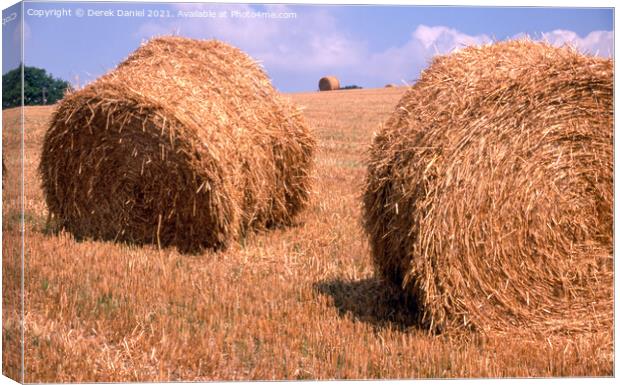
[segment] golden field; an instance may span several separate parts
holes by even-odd
[[[25,110],[24,206],[25,234],[24,286],[25,340],[25,382],[57,382],[279,379],[364,379],[564,376],[613,376],[612,329],[577,335],[536,338],[525,335],[431,335],[415,326],[414,308],[409,308],[374,275],[367,240],[362,230],[360,212],[365,152],[381,123],[390,115],[405,87],[288,95],[301,107],[319,142],[311,203],[293,227],[252,235],[225,251],[188,255],[171,248],[160,250],[155,246],[142,247],[94,241],[76,242],[69,233],[51,234],[46,227],[47,212],[37,171],[41,144],[53,107],[30,107]],[[18,144],[19,110],[4,110],[3,137],[8,174],[3,181],[3,374],[19,379],[20,351],[19,304],[20,276],[19,243],[18,158],[14,154]]]

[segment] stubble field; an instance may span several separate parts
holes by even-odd
[[[46,227],[47,212],[37,171],[41,144],[53,107],[33,107],[25,109],[25,294],[25,382],[57,382],[279,379],[365,379],[544,376],[613,376],[612,331],[543,338],[524,335],[461,336],[431,335],[415,326],[412,308],[405,308],[400,298],[374,277],[368,244],[361,227],[360,199],[365,172],[364,154],[380,124],[387,118],[406,88],[339,91],[288,95],[301,107],[319,142],[311,203],[293,227],[249,236],[225,251],[189,255],[153,246],[141,247],[94,241],[77,242],[68,234],[51,234]],[[20,261],[15,256],[18,249],[19,217],[16,183],[19,158],[8,158],[3,193],[3,373],[19,376],[19,316]],[[17,146],[18,110],[4,110],[3,139],[5,149]]]

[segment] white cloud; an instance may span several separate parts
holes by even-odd
[[[555,46],[571,45],[583,53],[605,57],[613,57],[613,31],[593,31],[584,37],[581,37],[573,31],[563,30],[555,30],[547,33],[542,33],[542,40],[544,40]]]
[[[389,47],[381,51],[371,51],[367,42],[352,35],[342,28],[336,17],[325,8],[305,9],[292,19],[243,18],[224,17],[208,18],[175,18],[168,22],[146,23],[136,32],[140,38],[149,38],[154,35],[175,34],[202,39],[217,38],[239,47],[263,64],[270,75],[289,79],[297,78],[300,85],[295,87],[311,88],[320,75],[331,74],[338,76],[343,84],[356,84],[366,87],[375,87],[390,83],[412,83],[435,55],[449,53],[467,46],[491,43],[492,39],[486,34],[470,35],[450,27],[438,25],[432,26],[418,25],[411,33],[408,41],[402,45]],[[613,32],[595,31],[583,38],[570,31],[557,30],[541,35],[553,44],[572,43],[584,52],[610,55],[613,47]],[[189,11],[258,11],[257,6],[249,4],[175,4],[176,10]],[[270,12],[292,12],[286,5],[271,5],[264,8]]]
[[[29,40],[31,36],[31,30],[29,24],[23,20],[23,24],[21,19],[18,19],[15,28],[13,32],[13,36],[15,43],[20,44],[21,44],[21,39],[23,38],[25,40]]]
[[[310,74],[329,73],[337,75],[347,84],[358,84],[364,86],[380,86],[386,83],[412,82],[435,54],[444,54],[472,44],[482,44],[492,41],[487,35],[467,35],[449,27],[420,25],[411,33],[409,41],[401,46],[391,47],[379,52],[372,52],[365,43],[341,30],[335,17],[325,10],[318,9],[302,13],[294,20],[215,18],[211,19],[185,19],[181,22],[176,20],[168,24],[145,24],[139,31],[140,37],[145,38],[158,34],[176,33],[197,38],[218,38],[240,47],[262,63],[270,72],[284,71],[288,73]],[[249,11],[256,10],[250,5],[228,6],[188,4],[178,4],[177,8],[185,11],[198,10],[232,10]],[[291,12],[285,5],[267,7],[268,12]]]
[[[364,71],[367,79],[377,85],[381,85],[385,83],[410,83],[417,78],[421,70],[427,66],[433,57],[438,54],[445,54],[472,45],[479,45],[490,43],[491,39],[486,35],[468,35],[446,26],[433,26],[419,25],[411,34],[410,38],[403,46],[391,47],[382,52],[371,53],[365,63]]]
[[[359,62],[363,45],[349,38],[338,29],[336,21],[329,13],[323,10],[305,12],[294,19],[234,18],[230,17],[200,18],[190,18],[178,19],[168,23],[150,23],[142,25],[137,33],[140,38],[148,38],[155,35],[174,34],[198,38],[215,38],[223,40],[241,48],[268,67],[276,69],[294,69],[301,71],[312,69],[326,70],[332,68],[342,68],[355,65]],[[252,5],[177,4],[175,9],[186,11],[203,11],[207,10],[232,12],[257,11]],[[292,11],[284,5],[271,5],[265,7],[268,12],[282,13]]]
[[[440,54],[445,54],[457,49],[473,45],[480,45],[492,42],[491,38],[484,34],[480,35],[468,35],[451,28],[443,26],[433,26],[419,25],[413,34],[413,38],[418,41],[428,50],[433,49]]]

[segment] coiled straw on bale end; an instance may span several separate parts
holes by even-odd
[[[364,198],[364,220],[370,239],[375,268],[381,276],[399,286],[417,303],[421,323],[435,331],[465,327],[482,331],[521,328],[529,330],[562,331],[610,328],[613,322],[612,224],[613,220],[613,61],[585,56],[569,48],[558,48],[525,40],[499,43],[482,47],[471,47],[450,55],[437,58],[402,99],[371,147]]]
[[[340,88],[340,84],[338,79],[336,77],[332,76],[327,76],[322,78],[321,78],[319,82],[319,90],[322,91],[338,90]]]
[[[309,175],[315,143],[299,112],[278,96],[266,75],[254,61],[240,50],[218,41],[202,41],[176,37],[160,37],[145,43],[114,70],[83,89],[65,96],[56,110],[45,138],[40,166],[45,196],[50,212],[63,227],[80,237],[177,246],[183,251],[225,247],[242,232],[286,224],[307,204],[309,191]]]

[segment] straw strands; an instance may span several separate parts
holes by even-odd
[[[266,74],[251,58],[239,50],[219,41],[204,41],[175,37],[159,37],[141,46],[114,70],[79,91],[68,94],[58,106],[44,140],[40,169],[45,196],[50,212],[62,226],[77,236],[131,242],[178,246],[183,251],[224,247],[246,231],[288,224],[307,203],[315,142],[299,111],[277,95]]]
[[[376,272],[404,290],[419,306],[419,322],[434,331],[469,329],[482,331],[515,329],[562,332],[611,328],[613,321],[613,260],[612,253],[613,193],[613,67],[612,60],[584,56],[574,50],[521,40],[470,48],[436,59],[404,97],[375,140],[370,151],[364,202],[365,227],[369,235]]]

